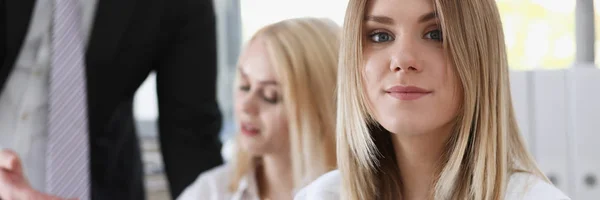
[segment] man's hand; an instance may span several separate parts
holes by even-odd
[[[23,174],[21,163],[19,158],[17,154],[10,150],[0,150],[0,198],[4,200],[23,200],[30,199],[30,196],[33,190],[25,178]]]
[[[0,199],[5,200],[60,200],[61,198],[50,196],[37,191],[32,188],[24,176],[20,159],[16,153],[10,150],[0,150]]]

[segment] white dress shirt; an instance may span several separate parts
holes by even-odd
[[[526,173],[515,173],[510,176],[509,182],[507,186],[505,200],[571,200],[558,189],[552,185],[533,175]],[[306,187],[298,192],[294,199],[297,200],[340,200],[341,175],[339,170],[335,170],[322,176]]]
[[[12,149],[19,155],[23,163],[24,172],[32,187],[41,191],[45,191],[45,156],[47,132],[48,99],[49,85],[49,75],[51,55],[51,40],[52,12],[53,8],[51,0],[37,0],[33,9],[29,28],[20,52],[16,60],[15,65],[0,95],[0,148]],[[83,17],[82,22],[82,37],[87,39],[90,33],[97,0],[80,0],[81,9]]]
[[[205,172],[198,177],[195,182],[186,188],[182,194],[176,200],[260,200],[257,184],[253,171],[241,179],[237,189],[233,192],[229,190],[230,181],[233,170],[232,166],[225,164]]]

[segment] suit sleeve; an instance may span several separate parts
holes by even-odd
[[[164,30],[172,32],[164,56],[156,69],[157,77],[157,89],[159,109],[159,129],[160,141],[166,173],[170,185],[171,197],[176,198],[202,172],[222,164],[222,158],[220,154],[221,144],[218,136],[222,121],[216,98],[217,57],[216,52],[216,23],[212,0],[178,0],[169,2],[183,4],[173,7],[177,16],[172,26],[173,30]]]
[[[5,0],[0,0],[0,12],[4,13],[3,14],[0,14],[0,66],[1,68],[4,64],[6,51],[5,37],[6,39],[6,14],[4,14],[6,11],[5,4]],[[0,87],[0,90],[4,89]]]

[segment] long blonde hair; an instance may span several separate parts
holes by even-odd
[[[301,188],[324,173],[336,168],[335,143],[335,90],[340,38],[340,27],[330,20],[315,18],[300,18],[286,20],[264,27],[255,34],[248,44],[259,39],[265,44],[270,60],[275,69],[276,74],[282,87],[285,110],[288,120],[290,139],[293,180],[295,188]],[[254,169],[256,159],[243,150],[238,149],[234,162],[235,168],[234,175],[231,180],[230,190],[236,190],[240,180]]]
[[[445,147],[442,163],[437,174],[432,195],[436,199],[477,199],[494,200],[503,199],[508,177],[515,171],[528,172],[548,181],[538,168],[526,147],[516,122],[510,95],[508,71],[503,32],[499,13],[494,0],[432,0],[444,31],[443,46],[460,82],[464,96],[452,134]],[[400,191],[399,171],[389,132],[382,130],[379,124],[371,116],[361,77],[363,36],[363,22],[367,0],[350,0],[347,8],[342,37],[338,78],[337,147],[338,163],[342,178],[342,199],[355,200],[378,199],[391,200],[401,196]]]

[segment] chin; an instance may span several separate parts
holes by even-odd
[[[252,157],[260,157],[265,154],[261,151],[246,151],[248,154],[249,155]]]
[[[404,135],[419,135],[419,134],[424,132],[424,128],[417,122],[414,120],[403,120],[395,119],[397,120],[380,121],[380,124],[384,129],[393,134]]]
[[[257,143],[258,142],[250,141],[242,141],[241,146],[241,150],[246,152],[251,155],[255,156],[259,156],[263,154],[264,154],[265,148],[262,147],[265,146]]]
[[[420,129],[415,127],[405,126],[395,126],[391,128],[390,129],[386,128],[390,133],[397,135],[403,135],[412,136],[419,135],[424,132]]]

